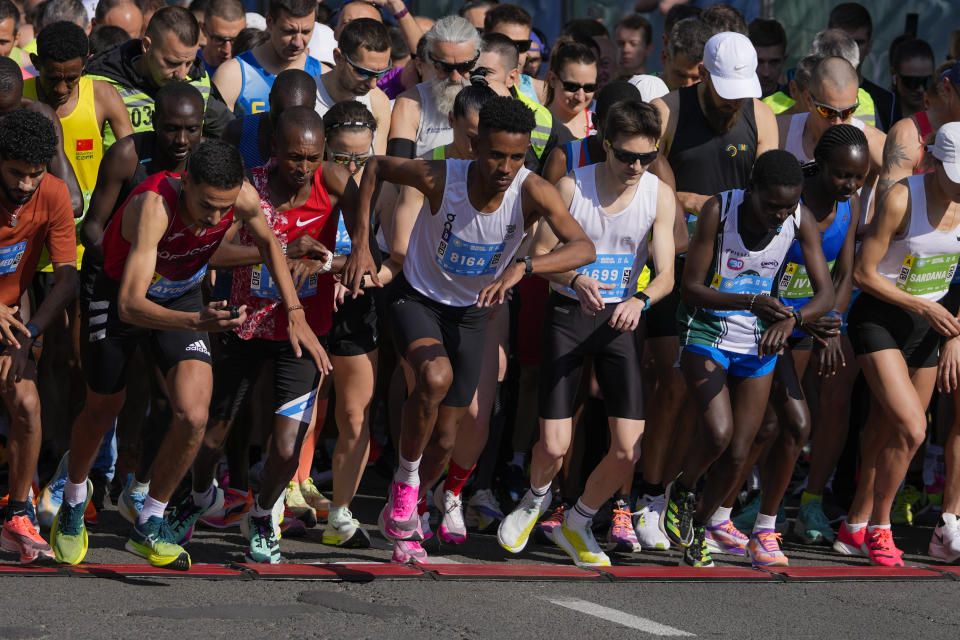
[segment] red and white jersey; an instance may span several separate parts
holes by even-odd
[[[327,224],[332,212],[330,199],[322,181],[322,166],[313,174],[310,197],[304,205],[278,213],[270,201],[268,185],[268,166],[253,168],[251,173],[253,185],[260,195],[262,209],[270,227],[282,243],[289,244],[306,233],[329,247],[333,247],[336,239],[336,223]],[[234,269],[230,300],[233,305],[247,305],[247,320],[235,330],[242,339],[258,338],[279,341],[288,339],[286,314],[275,281],[264,264]],[[332,274],[312,274],[297,293],[305,312],[306,320],[316,335],[326,334],[331,328],[334,280]],[[244,226],[237,236],[241,245],[254,245],[253,237]]]
[[[121,281],[131,244],[122,237],[122,223],[125,210],[131,198],[145,192],[155,192],[165,199],[169,213],[168,227],[157,246],[155,273],[147,292],[150,297],[164,299],[177,298],[197,286],[205,273],[210,258],[219,246],[233,219],[234,212],[233,207],[223,216],[217,226],[211,229],[202,229],[198,236],[183,220],[178,211],[179,190],[170,182],[179,178],[179,174],[162,172],[150,176],[134,189],[110,221],[104,233],[101,246],[105,261],[104,270],[111,279]]]

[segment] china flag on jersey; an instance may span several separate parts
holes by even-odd
[[[93,151],[93,139],[78,139],[76,142],[76,149],[79,153],[79,151]]]

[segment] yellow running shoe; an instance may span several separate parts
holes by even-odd
[[[314,511],[317,520],[324,520],[328,517],[331,506],[331,501],[324,496],[316,487],[312,478],[308,478],[299,484],[299,488],[304,500]]]
[[[86,498],[84,502],[71,507],[66,501],[62,501],[59,509],[54,519],[50,535],[50,542],[57,562],[72,565],[78,564],[83,560],[88,549],[88,537],[84,521],[84,514],[88,504],[92,498],[93,488],[92,482],[88,479],[86,483]]]
[[[609,557],[600,548],[592,532],[589,520],[585,527],[569,527],[566,519],[560,527],[554,529],[552,535],[553,541],[567,553],[578,567],[603,567],[612,566]]]

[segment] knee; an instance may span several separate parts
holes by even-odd
[[[207,406],[181,406],[175,408],[173,412],[173,419],[175,423],[182,425],[189,433],[191,438],[198,441],[202,440],[205,432],[208,418],[208,410]]]
[[[802,446],[809,439],[811,431],[811,421],[809,413],[806,411],[799,410],[790,413],[787,417],[786,423],[784,427],[788,436],[792,439],[793,443],[798,446]]]
[[[776,418],[764,419],[754,439],[755,444],[760,445],[768,441],[772,438],[776,436],[780,426]]]
[[[283,465],[297,465],[299,462],[299,446],[296,438],[292,437],[280,437],[275,433],[273,439],[273,445],[274,451],[279,461]]]
[[[923,443],[926,437],[927,424],[926,421],[926,415],[922,415],[915,416],[910,420],[901,426],[900,432],[900,436],[910,451],[915,452]]]
[[[418,377],[417,391],[426,402],[438,405],[445,396],[451,385],[453,380],[452,370],[448,362],[431,361],[426,363],[421,367]]]
[[[123,393],[108,395],[102,395],[93,393],[88,391],[86,400],[83,411],[93,423],[104,423],[107,429],[113,426],[113,422],[119,414],[123,406],[125,398]]]
[[[367,412],[366,407],[359,405],[347,405],[338,417],[339,437],[354,440],[359,438],[366,427],[367,417]]]
[[[225,420],[213,420],[207,426],[203,438],[203,447],[209,450],[219,450],[223,448],[226,439],[229,432],[229,422]]]
[[[38,394],[35,390],[28,390],[18,394],[10,409],[13,419],[30,429],[35,428],[39,429],[41,421],[40,418],[41,411],[40,400]]]
[[[704,437],[700,446],[711,454],[711,457],[716,458],[726,450],[731,442],[733,430],[732,425],[728,423],[721,423],[704,429]]]
[[[639,442],[631,448],[617,447],[610,450],[609,454],[613,460],[617,465],[626,469],[631,469],[640,461],[640,445]]]
[[[557,461],[562,459],[568,450],[570,442],[569,439],[557,438],[542,438],[537,445],[545,456],[551,460]]]

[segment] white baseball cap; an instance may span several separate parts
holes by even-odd
[[[720,97],[729,100],[761,97],[762,93],[759,80],[756,74],[757,63],[757,55],[753,45],[747,36],[733,32],[721,32],[711,37],[704,46],[703,65],[710,74],[714,87]]]
[[[951,122],[941,126],[936,135],[935,144],[926,146],[929,152],[942,162],[945,171],[948,177],[952,182],[960,184],[960,122]]]

